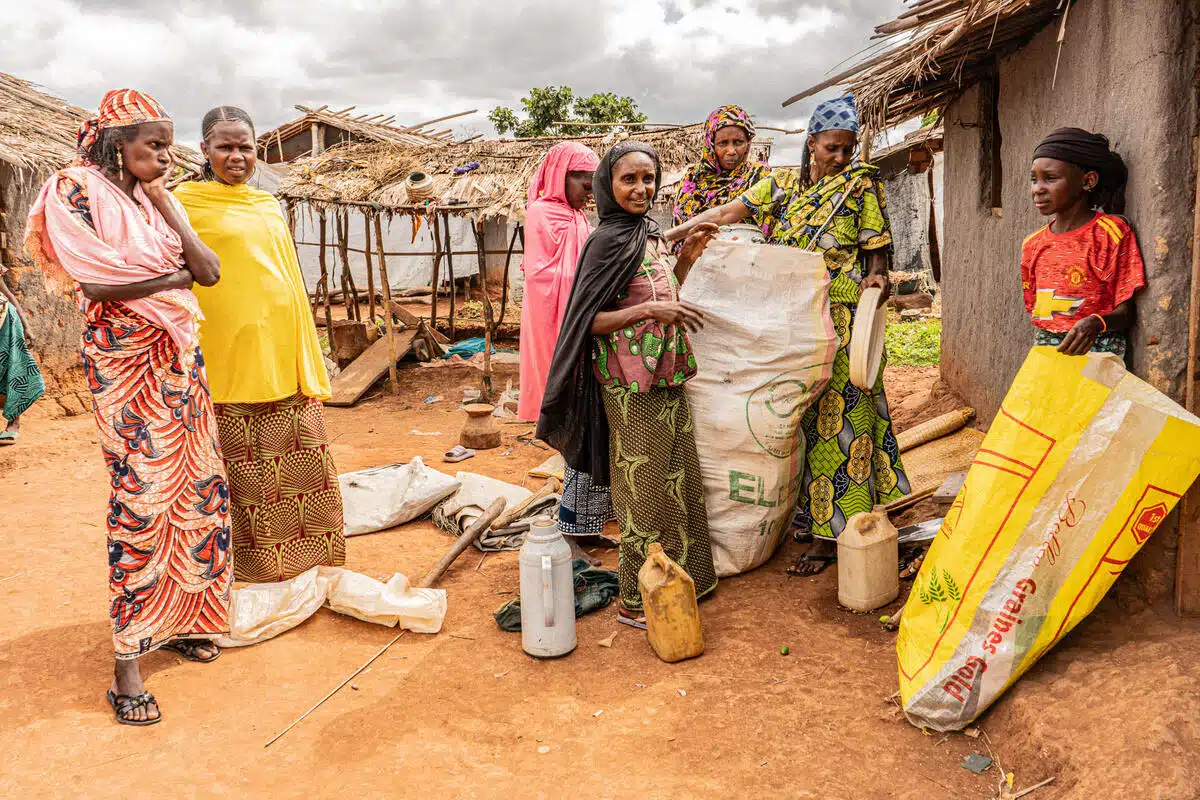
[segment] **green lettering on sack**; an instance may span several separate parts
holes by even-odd
[[[731,470],[729,474],[730,488],[729,499],[734,502],[750,504],[755,504],[757,499],[755,495],[758,484],[756,476],[738,471]]]

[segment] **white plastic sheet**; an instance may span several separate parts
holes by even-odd
[[[365,621],[392,627],[398,626],[417,633],[437,633],[441,629],[447,609],[446,590],[412,588],[404,574],[397,573],[386,583],[342,568],[332,567],[315,567],[290,580],[272,583],[252,584],[232,591],[231,633],[216,640],[220,647],[236,647],[257,644],[294,628],[313,615],[324,604],[337,612]]]
[[[338,476],[344,507],[345,534],[349,536],[370,533],[404,524],[428,513],[444,499],[455,493],[461,485],[460,481],[425,465],[419,456],[407,464],[395,464],[371,468]]]

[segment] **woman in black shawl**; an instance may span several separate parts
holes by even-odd
[[[593,186],[600,222],[584,247],[554,356],[537,429],[538,436],[560,451],[571,468],[590,474],[598,484],[610,483],[613,507],[621,529],[619,577],[622,621],[640,627],[645,626],[637,577],[651,542],[656,542],[694,578],[698,598],[712,592],[717,583],[710,544],[706,511],[692,424],[683,384],[697,372],[687,333],[703,325],[702,311],[678,299],[679,283],[717,230],[715,225],[697,226],[685,243],[673,268],[669,251],[658,226],[648,215],[662,175],[657,155],[646,143],[625,141],[608,150],[594,174]]]

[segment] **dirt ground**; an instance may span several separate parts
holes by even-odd
[[[974,776],[959,765],[969,752],[993,753],[1021,788],[1056,775],[1032,800],[1133,797],[1172,800],[1200,797],[1195,720],[1200,703],[1200,624],[1178,621],[1168,610],[1118,607],[1111,599],[1006,695],[982,721],[985,738],[929,736],[905,722],[890,697],[896,690],[894,639],[872,615],[855,615],[837,607],[835,569],[811,579],[789,578],[783,570],[804,547],[789,541],[764,568],[724,582],[703,609],[707,652],[694,661],[668,666],[655,658],[641,634],[617,625],[611,608],[579,620],[579,650],[561,660],[539,661],[522,654],[519,635],[500,632],[490,614],[518,590],[516,555],[467,553],[445,577],[450,612],[440,635],[406,634],[384,657],[268,750],[264,744],[374,654],[396,632],[323,611],[297,629],[258,646],[228,651],[213,665],[192,664],[160,651],[143,659],[148,686],[161,701],[165,722],[147,730],[117,726],[103,697],[111,672],[102,515],[108,492],[91,417],[52,419],[29,413],[19,446],[0,452],[0,517],[3,533],[0,601],[0,796],[153,796],[157,794],[253,797],[585,797],[996,798],[1000,770]],[[342,472],[422,456],[436,466],[462,424],[461,393],[479,375],[468,367],[413,368],[403,370],[400,397],[377,392],[354,409],[327,411],[334,455]],[[347,567],[379,577],[423,574],[451,542],[426,521],[349,540]],[[913,424],[957,402],[935,388],[936,370],[896,370],[887,379],[898,422]],[[516,438],[528,425],[504,425],[504,445],[460,466],[515,482],[549,454]],[[596,644],[616,630],[611,650]],[[595,551],[614,568],[615,552]]]

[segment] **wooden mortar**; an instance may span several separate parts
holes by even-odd
[[[494,406],[487,404],[471,404],[463,407],[468,416],[459,438],[459,443],[464,447],[475,450],[485,450],[497,448],[501,443],[501,433],[492,416]]]

